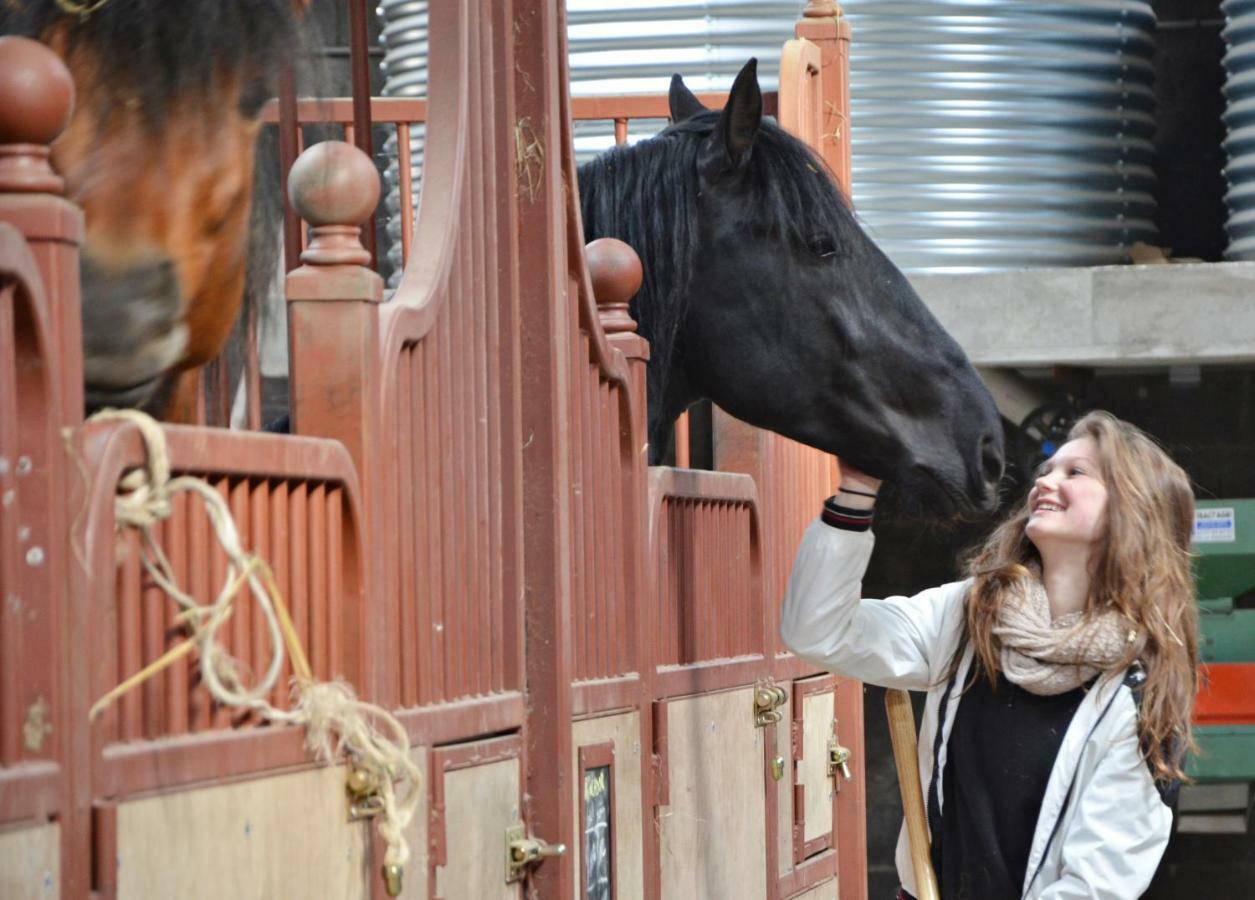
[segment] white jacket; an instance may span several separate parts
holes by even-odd
[[[782,641],[795,653],[820,666],[866,682],[888,687],[928,692],[920,729],[918,759],[922,784],[927,792],[936,765],[944,773],[948,737],[974,651],[968,646],[950,691],[946,671],[961,637],[967,583],[961,582],[934,588],[911,597],[898,596],[882,600],[861,599],[861,581],[875,542],[872,533],[839,530],[816,520],[804,534],[788,585],[781,622]],[[1082,700],[1063,739],[1047,785],[1035,830],[1022,891],[1024,900],[1134,900],[1148,888],[1170,836],[1172,812],[1162,799],[1138,746],[1136,703],[1124,672],[1101,678]],[[896,865],[903,888],[917,896],[904,826],[897,844]],[[945,703],[939,748],[935,743],[942,699]],[[944,809],[944,785],[938,775],[937,796]]]

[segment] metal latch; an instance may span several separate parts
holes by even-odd
[[[506,883],[514,883],[523,879],[528,869],[540,865],[546,858],[563,856],[567,850],[565,844],[550,844],[538,838],[527,837],[525,825],[521,823],[508,827],[505,833]]]
[[[851,775],[848,764],[851,754],[850,750],[840,745],[834,738],[829,742],[828,749],[829,758],[828,767],[828,776],[835,778],[838,769],[846,780],[850,779]]]
[[[788,702],[788,694],[784,687],[773,684],[764,684],[755,687],[754,708],[756,725],[762,727],[778,723],[782,717],[779,707]]]
[[[382,787],[376,774],[352,764],[346,776],[346,789],[349,799],[349,821],[358,821],[378,815],[383,811],[383,799],[380,792]]]

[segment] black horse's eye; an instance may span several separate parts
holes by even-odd
[[[808,246],[810,251],[816,256],[820,258],[828,258],[836,255],[836,248],[832,239],[826,235],[816,235],[810,238]]]

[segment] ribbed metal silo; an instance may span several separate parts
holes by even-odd
[[[867,229],[898,265],[914,271],[968,271],[1010,267],[1088,265],[1124,262],[1134,241],[1155,241],[1152,159],[1154,15],[1150,3],[1119,0],[1038,3],[1033,0],[846,0],[841,4],[852,25],[851,100],[854,202]]]
[[[387,96],[423,98],[427,96],[428,0],[381,0],[377,12],[381,22],[381,40],[384,50],[382,69],[385,78],[383,92]],[[386,232],[388,286],[394,288],[399,281],[401,272],[401,241],[399,175],[397,156],[397,139],[394,133],[388,139],[382,150],[389,162],[384,174],[384,201],[387,221]],[[410,130],[411,173],[414,193],[414,209],[418,208],[425,137],[425,125],[413,125]]]
[[[1227,0],[1220,5],[1226,20],[1223,35],[1227,50],[1223,62],[1227,77],[1224,89],[1227,102],[1224,119],[1227,130],[1224,146],[1228,159],[1225,172],[1228,185],[1225,201],[1229,213],[1226,228],[1230,244],[1225,254],[1230,259],[1255,260],[1255,0]]]
[[[1152,159],[1154,15],[1150,3],[1131,0],[1012,0],[845,0],[841,7],[853,26],[851,97],[855,206],[866,227],[900,266],[916,271],[975,270],[1027,266],[1084,265],[1124,262],[1134,241],[1155,241]],[[747,57],[758,56],[763,89],[773,89],[781,44],[790,37],[804,3],[799,0],[608,0],[567,0],[572,94],[663,92],[675,70],[696,90],[725,90]],[[381,0],[387,95],[425,96],[427,21],[425,0]],[[583,159],[613,143],[609,122],[576,126],[577,153]],[[1240,154],[1231,150],[1232,229],[1243,227]],[[394,216],[388,232],[398,231],[395,163],[387,176],[387,203]],[[1255,0],[1228,0],[1233,30],[1255,5]],[[630,140],[653,134],[663,122],[634,122]],[[415,128],[411,150],[416,172],[421,169],[423,131]],[[1243,133],[1231,123],[1231,144],[1241,151]],[[1247,65],[1244,56],[1231,51],[1233,65]],[[1231,79],[1231,101],[1243,84]],[[1243,252],[1237,234],[1233,252]]]
[[[737,72],[750,57],[757,57],[760,85],[765,90],[775,90],[782,43],[791,38],[805,0],[764,0],[754,3],[714,0],[670,0],[666,3],[635,0],[567,0],[569,57],[572,95],[666,93],[672,73],[679,72],[693,91],[728,91]],[[582,160],[614,144],[611,123],[579,123],[575,129],[577,157]],[[629,127],[629,141],[654,134],[665,125],[665,120],[642,120]]]

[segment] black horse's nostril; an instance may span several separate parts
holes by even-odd
[[[986,483],[995,486],[1001,479],[1004,468],[1004,460],[1002,444],[998,436],[991,432],[986,434],[982,439],[980,445],[981,467]]]

